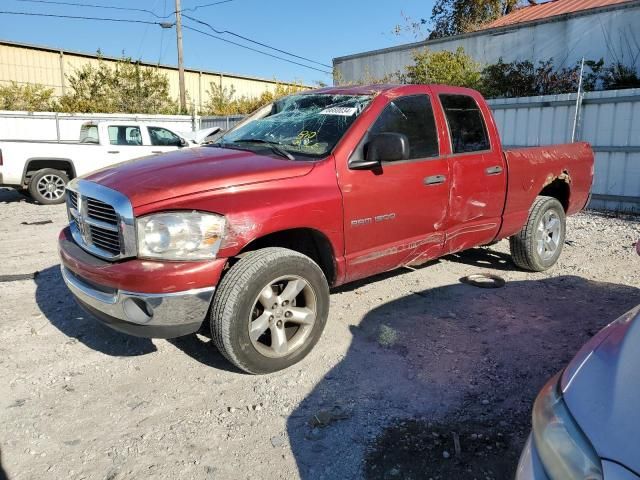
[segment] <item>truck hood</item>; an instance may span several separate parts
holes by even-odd
[[[575,419],[591,442],[600,457],[615,461],[640,474],[640,457],[637,452],[640,441],[640,413],[637,408],[640,401],[640,383],[638,379],[638,365],[640,365],[640,305],[615,321],[598,334],[579,352],[566,369],[562,377],[561,386],[566,404]]]
[[[212,190],[306,175],[313,169],[314,163],[305,161],[294,161],[256,154],[248,151],[210,147],[201,147],[176,151],[161,155],[152,156],[121,163],[93,173],[84,178],[125,194],[130,200],[134,208],[172,198]]]

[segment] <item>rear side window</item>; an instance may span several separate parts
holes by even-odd
[[[80,135],[80,140],[79,138],[80,143],[84,143],[97,144],[99,143],[98,134],[98,129],[97,125],[86,124],[81,126]]]
[[[453,153],[462,153],[489,150],[490,146],[486,126],[480,110],[475,100],[471,97],[464,95],[439,95],[448,125],[451,138]]]
[[[142,145],[142,139],[139,127],[135,126],[109,126],[108,129],[109,140],[111,145],[130,145],[137,146]]]
[[[390,132],[403,134],[407,136],[409,141],[410,159],[418,159],[438,156],[439,152],[436,127],[430,99],[427,95],[417,95],[398,98],[391,102],[380,115],[370,131],[370,135]]]

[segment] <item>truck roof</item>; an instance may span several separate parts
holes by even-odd
[[[400,84],[372,84],[368,85],[338,86],[332,87],[328,87],[301,92],[305,94],[312,93],[334,94],[353,95],[361,95],[376,94],[395,89],[399,89],[407,86]]]
[[[344,95],[365,95],[387,93],[391,93],[402,94],[404,90],[415,87],[415,84],[371,84],[367,85],[362,85],[342,86],[328,87],[300,92],[303,94],[311,94],[318,93]],[[461,93],[468,93],[473,90],[461,87],[454,87],[434,84],[430,84],[425,86],[433,87],[437,89],[447,88],[447,90],[455,90]]]

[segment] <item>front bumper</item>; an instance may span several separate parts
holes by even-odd
[[[62,277],[80,305],[97,318],[116,330],[136,336],[158,338],[172,338],[196,332],[200,327],[207,313],[214,291],[214,287],[210,287],[165,294],[152,294],[117,290],[91,283],[81,278],[63,266],[61,266]]]
[[[206,317],[215,290],[226,264],[226,259],[197,262],[162,262],[133,259],[121,262],[109,262],[98,258],[81,249],[73,240],[68,227],[60,233],[58,247],[61,260],[62,277],[78,302],[84,309],[112,328],[136,336],[152,338],[172,338],[196,332]]]

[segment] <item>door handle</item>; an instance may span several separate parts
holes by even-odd
[[[432,175],[434,176],[429,176],[424,178],[423,182],[426,186],[443,184],[446,180],[446,176],[444,175]]]
[[[118,151],[108,151],[107,153],[112,154],[116,154],[121,152]]]
[[[159,154],[164,153],[161,151],[153,151],[150,153]]]
[[[503,172],[503,168],[500,166],[493,166],[485,169],[485,174],[488,175],[497,175],[502,173]]]

